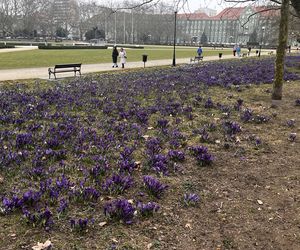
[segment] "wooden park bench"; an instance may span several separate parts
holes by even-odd
[[[195,62],[197,61],[198,63],[203,60],[203,56],[195,56],[194,58],[190,58],[190,63]]]
[[[81,63],[77,63],[73,64],[61,64],[55,65],[53,69],[51,68],[48,69],[49,79],[50,79],[52,73],[54,76],[56,80],[56,75],[57,73],[74,72],[74,73],[76,77],[76,72],[80,72],[79,73],[81,77]]]

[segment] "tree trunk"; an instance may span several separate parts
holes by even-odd
[[[275,74],[275,78],[273,86],[272,101],[277,102],[275,101],[280,101],[282,98],[282,91],[284,75],[284,60],[287,44],[288,34],[288,30],[289,4],[290,0],[282,0],[281,11],[280,25],[279,34],[279,43],[277,48],[276,57]]]

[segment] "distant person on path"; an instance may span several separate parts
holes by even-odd
[[[198,50],[197,48],[197,53],[199,57],[202,56],[203,51],[201,46],[199,46]]]
[[[124,68],[126,61],[127,57],[126,52],[122,47],[119,54],[120,58],[120,62],[122,66],[122,68]]]
[[[115,66],[117,68],[118,67],[117,60],[117,59],[119,55],[119,53],[116,46],[114,46],[113,49],[112,55],[113,67],[112,65],[113,69]]]
[[[248,47],[248,56],[250,56],[251,51],[251,47]]]
[[[233,56],[236,56],[236,45],[234,45],[233,50]]]
[[[240,57],[241,55],[241,49],[239,45],[237,45],[236,50],[237,56]]]

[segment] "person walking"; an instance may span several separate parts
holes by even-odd
[[[199,46],[198,50],[197,48],[197,53],[199,57],[202,56],[203,51],[201,46]]]
[[[122,68],[124,68],[126,61],[127,57],[126,52],[122,47],[120,50],[119,57],[120,55],[120,62],[122,66]]]
[[[249,45],[248,50],[248,56],[250,56],[251,51],[251,47]]]
[[[111,67],[115,68],[116,67],[117,68],[118,67],[117,60],[117,59],[119,55],[119,53],[116,46],[114,46],[113,49],[112,56],[113,66]]]
[[[237,46],[235,45],[234,44],[233,51],[233,56],[236,56],[236,50]]]
[[[237,56],[240,57],[241,55],[241,49],[239,45],[237,45],[236,50]]]

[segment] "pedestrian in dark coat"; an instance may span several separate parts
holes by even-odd
[[[115,66],[117,69],[118,66],[117,61],[119,54],[119,53],[116,46],[114,46],[112,54],[113,67],[112,65],[113,69]]]

